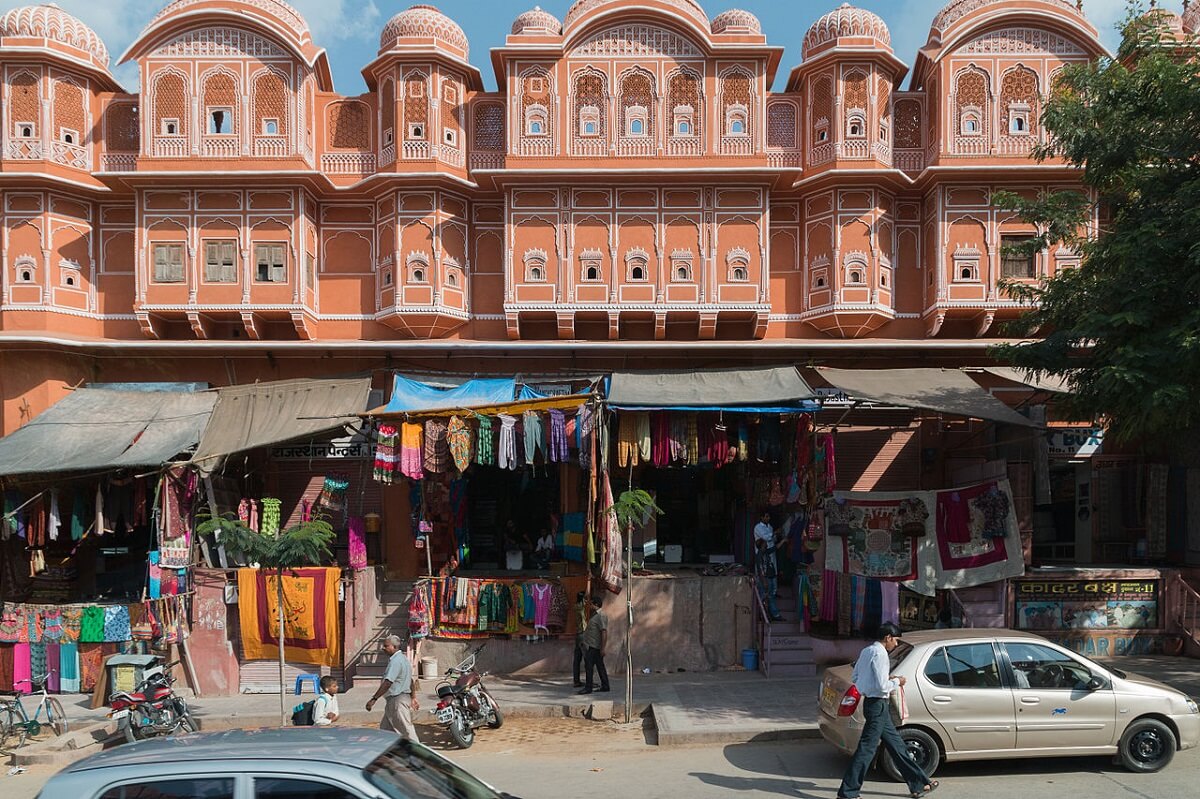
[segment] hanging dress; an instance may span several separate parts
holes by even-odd
[[[460,473],[465,472],[471,463],[472,453],[472,441],[471,430],[464,420],[457,416],[452,416],[449,422],[446,435],[451,457],[456,468]]]
[[[418,423],[410,423],[406,422],[401,425],[401,445],[400,470],[406,476],[414,480],[421,480],[424,476],[422,453],[422,441],[424,433],[423,427]]]
[[[516,418],[505,413],[498,416],[501,422],[501,427],[499,436],[497,465],[502,469],[513,470],[518,469],[516,447]]]

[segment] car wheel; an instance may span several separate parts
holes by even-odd
[[[908,753],[927,776],[933,776],[940,764],[941,752],[939,744],[932,735],[918,728],[905,728],[898,731],[907,748]],[[898,783],[906,781],[886,749],[881,749],[879,762],[887,776]]]
[[[1141,773],[1156,772],[1167,766],[1172,760],[1176,750],[1176,740],[1171,729],[1165,723],[1152,719],[1142,719],[1130,724],[1122,736],[1119,751],[1119,757],[1123,766],[1130,771]]]

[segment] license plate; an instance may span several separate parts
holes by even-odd
[[[454,711],[450,708],[444,708],[436,711],[435,717],[438,722],[444,724],[448,724],[454,719]]]
[[[830,684],[823,687],[821,698],[821,704],[824,706],[831,706],[837,702],[837,692]]]
[[[121,709],[123,710],[114,711],[110,713],[110,717],[114,720],[118,720],[126,718],[130,715],[129,709]]]

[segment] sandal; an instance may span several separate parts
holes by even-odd
[[[926,788],[920,791],[911,792],[910,796],[914,799],[920,799],[938,788],[940,784],[938,780],[931,780]]]

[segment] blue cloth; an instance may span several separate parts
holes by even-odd
[[[391,413],[416,412],[459,409],[497,405],[513,402],[517,390],[514,379],[483,379],[469,380],[454,388],[440,388],[413,380],[397,374],[394,378],[392,396],[382,412]]]

